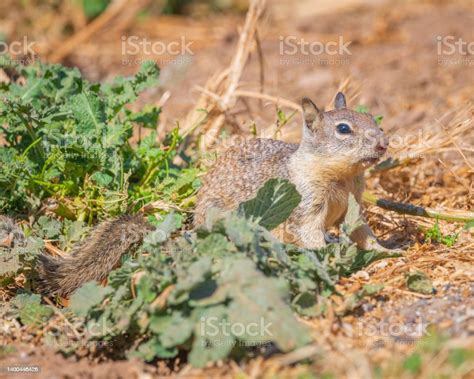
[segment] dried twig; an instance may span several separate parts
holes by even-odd
[[[252,0],[249,7],[244,25],[240,36],[236,53],[229,67],[223,71],[213,76],[206,84],[205,89],[207,93],[202,94],[199,99],[196,106],[188,115],[184,124],[183,132],[186,136],[199,127],[202,133],[206,138],[202,140],[201,148],[205,151],[209,149],[215,142],[221,130],[225,120],[225,112],[234,106],[236,99],[235,94],[244,68],[251,52],[254,46],[255,35],[258,23],[263,13],[266,4],[266,0]],[[217,97],[210,97],[208,93],[215,93]],[[203,110],[205,114],[203,118]]]

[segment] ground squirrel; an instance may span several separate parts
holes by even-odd
[[[270,139],[255,139],[233,146],[222,155],[205,177],[203,186],[198,194],[194,220],[195,226],[203,223],[208,209],[215,207],[225,210],[235,209],[242,202],[255,196],[258,189],[270,178],[283,178],[293,182],[303,199],[287,221],[273,232],[285,242],[291,242],[307,248],[319,248],[325,245],[325,233],[328,228],[341,222],[347,210],[348,196],[352,192],[359,203],[364,186],[364,170],[375,163],[386,151],[388,142],[372,115],[347,109],[344,94],[338,93],[335,99],[335,110],[323,112],[307,97],[302,102],[304,120],[301,144],[292,144]],[[131,216],[124,215],[114,220],[101,223],[80,243],[74,247],[71,254],[66,257],[53,257],[43,253],[38,259],[38,269],[40,280],[39,289],[42,293],[67,297],[84,283],[93,280],[101,282],[106,279],[110,271],[119,265],[121,256],[139,246],[146,234],[154,228],[141,215]],[[384,249],[378,244],[368,225],[363,225],[354,232],[351,238],[363,249]],[[2,217],[0,224],[4,224],[4,244],[11,244],[13,238],[21,239],[15,224]]]
[[[275,235],[284,241],[293,243],[308,248],[320,248],[326,244],[326,232],[329,227],[340,224],[344,218],[347,208],[349,193],[353,193],[359,203],[364,187],[364,170],[377,162],[387,149],[388,141],[372,115],[347,109],[345,97],[341,92],[335,96],[335,110],[323,112],[308,98],[303,98],[302,103],[304,119],[301,144],[292,144],[270,139],[254,139],[231,147],[219,158],[204,179],[204,183],[198,194],[195,221],[196,225],[203,223],[208,209],[212,207],[226,210],[235,208],[242,202],[255,196],[256,192],[267,180],[277,177],[287,179],[293,183],[302,197],[301,202],[285,223],[274,231]],[[374,248],[384,250],[377,242],[367,224],[356,230],[351,237],[360,248],[368,249]]]

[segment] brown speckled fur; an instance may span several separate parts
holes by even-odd
[[[269,139],[255,139],[230,148],[223,154],[204,178],[203,188],[199,191],[198,196],[194,222],[198,225],[203,223],[208,208],[213,207],[225,209],[235,209],[240,202],[248,199],[253,194],[270,178],[277,177],[289,178],[288,161],[292,153],[296,151],[299,146]]]
[[[39,291],[49,295],[58,295],[62,297],[68,297],[84,283],[93,280],[99,282],[104,281],[112,270],[118,266],[122,255],[132,251],[139,246],[147,232],[154,228],[140,215],[135,216],[125,215],[113,220],[102,222],[80,243],[74,247],[70,255],[66,257],[54,257],[44,254],[39,257],[38,270],[40,278]]]
[[[303,136],[300,144],[292,144],[270,139],[256,139],[235,145],[222,154],[205,177],[203,185],[198,194],[194,221],[195,225],[203,224],[208,209],[215,208],[226,210],[236,209],[238,204],[255,196],[259,188],[269,179],[278,177],[290,180],[302,196],[302,200],[285,224],[272,232],[283,241],[294,243],[309,248],[318,248],[325,245],[325,231],[331,226],[340,224],[346,214],[349,193],[353,193],[359,203],[364,187],[364,170],[382,156],[388,142],[370,114],[365,114],[346,109],[345,98],[340,92],[336,97],[336,111],[321,112],[307,97],[303,101],[304,119]],[[384,249],[377,242],[368,226],[364,224],[351,237],[360,247]],[[349,124],[353,133],[349,136],[336,133],[336,125],[342,122]]]

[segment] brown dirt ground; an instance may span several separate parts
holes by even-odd
[[[472,105],[474,89],[474,56],[456,55],[452,58],[466,60],[446,63],[437,53],[436,37],[451,35],[469,42],[474,40],[474,4],[470,1],[362,1],[322,2],[329,7],[324,10],[307,0],[299,2],[276,0],[271,3],[266,22],[260,29],[266,93],[297,102],[303,95],[309,95],[319,104],[328,104],[340,84],[350,76],[353,94],[359,94],[352,104],[364,104],[375,114],[384,115],[383,127],[389,134],[401,136],[421,131],[442,135],[456,112],[468,109],[467,116],[472,119]],[[461,339],[465,345],[474,348],[474,245],[472,233],[463,232],[453,248],[434,243],[426,243],[420,228],[433,225],[430,220],[398,215],[370,206],[367,210],[367,216],[377,235],[389,245],[409,247],[404,257],[376,262],[364,271],[341,281],[339,290],[344,293],[353,293],[365,283],[385,283],[382,295],[365,304],[360,314],[339,318],[333,317],[302,321],[311,326],[319,349],[312,367],[316,373],[331,370],[341,377],[371,377],[370,365],[382,363],[394,356],[407,354],[415,348],[419,335],[411,333],[414,325],[432,323],[455,339]],[[169,129],[193,107],[199,95],[194,86],[203,85],[210,76],[227,65],[232,58],[242,18],[235,15],[220,15],[194,19],[173,18],[147,19],[128,28],[125,35],[135,34],[158,40],[173,41],[184,35],[195,41],[195,53],[188,62],[164,64],[160,86],[143,97],[140,103],[165,103],[161,129]],[[457,147],[447,151],[422,154],[417,162],[368,178],[368,188],[378,195],[425,206],[470,210],[474,209],[473,186],[473,136],[472,131],[455,140]],[[266,360],[260,358],[241,364],[218,365],[203,372],[184,367],[151,366],[138,362],[91,362],[85,359],[64,358],[45,347],[37,347],[20,339],[16,345],[19,352],[0,359],[0,366],[11,364],[33,364],[42,366],[41,377],[54,378],[70,377],[85,378],[143,378],[180,372],[183,377],[231,377],[244,373],[251,377],[272,376],[277,366],[281,377],[293,377],[299,370],[281,365],[276,356]],[[88,78],[105,80],[119,73],[126,74],[136,71],[137,65],[123,65],[119,35],[105,32],[74,51],[63,62],[79,67]],[[282,56],[279,52],[279,36],[295,36],[310,41],[334,41],[340,35],[351,44],[347,61],[324,64],[319,59],[335,59],[330,55],[312,56]],[[261,133],[272,133],[276,120],[275,104],[251,100],[238,102],[230,115],[230,131],[246,135],[254,122]],[[407,291],[404,274],[413,269],[423,270],[433,280],[436,294],[422,295]],[[254,53],[241,82],[242,89],[259,90],[261,70]],[[296,115],[284,128],[282,138],[297,141],[301,116]],[[440,222],[441,229],[446,233],[460,230],[460,224]],[[401,329],[382,334],[382,326],[397,324]],[[392,150],[393,155],[410,151],[411,145]]]

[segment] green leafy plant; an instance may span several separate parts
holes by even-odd
[[[41,305],[41,295],[23,293],[16,296],[13,302],[15,309],[18,313],[20,319],[23,324],[29,326],[40,326],[49,319],[49,318],[53,313],[53,309],[51,306]]]
[[[435,224],[430,228],[425,231],[425,238],[430,241],[441,243],[448,247],[452,247],[457,241],[459,237],[460,232],[455,233],[447,235],[443,234],[439,226],[439,222],[440,221],[436,220]]]
[[[379,253],[357,251],[352,243],[341,241],[317,252],[279,243],[262,224],[273,226],[285,221],[285,217],[276,218],[275,209],[287,216],[299,201],[299,195],[293,185],[284,180],[269,180],[254,198],[240,205],[239,211],[226,213],[211,211],[205,226],[186,236],[170,239],[176,225],[172,214],[145,238],[141,251],[148,253],[126,261],[123,266],[110,275],[108,287],[104,289],[92,283],[85,284],[72,298],[70,308],[78,315],[84,317],[87,329],[103,331],[88,338],[114,342],[125,336],[139,348],[123,347],[124,356],[137,356],[148,361],[176,356],[180,350],[189,351],[189,361],[199,368],[210,362],[229,357],[239,357],[250,349],[263,349],[270,343],[282,351],[288,351],[310,342],[304,327],[297,322],[293,315],[293,309],[303,315],[315,315],[321,312],[319,301],[334,291],[334,285],[341,275],[346,275],[375,260],[387,256]],[[345,230],[350,231],[359,225],[357,202],[352,197]],[[363,297],[376,293],[381,287],[366,287],[352,299],[346,309],[353,310]],[[105,302],[100,301],[106,294],[110,294]]]
[[[0,208],[2,212],[25,213],[39,208],[45,199],[55,199],[54,210],[58,216],[92,222],[95,218],[119,214],[130,208],[137,209],[146,203],[171,196],[171,192],[176,191],[177,198],[169,199],[170,203],[177,203],[195,190],[196,170],[178,167],[172,163],[182,139],[176,128],[160,143],[157,138],[156,130],[160,109],[152,106],[145,107],[139,112],[130,111],[127,106],[136,100],[139,93],[156,84],[159,72],[154,63],[145,63],[135,76],[128,78],[118,77],[111,83],[98,84],[89,82],[82,78],[78,70],[39,63],[26,67],[6,61],[1,66],[16,72],[25,79],[26,85],[15,82],[0,85],[0,136],[7,142],[0,150]],[[135,127],[151,129],[151,133],[132,147],[129,141]],[[176,178],[180,175],[180,189],[169,182],[169,178]]]
[[[429,378],[434,377],[444,378],[453,377],[463,377],[466,372],[472,371],[472,367],[474,360],[474,350],[466,345],[462,347],[453,346],[449,338],[434,328],[430,327],[427,334],[419,340],[412,352],[407,356],[394,356],[382,364],[382,366],[376,369],[376,377],[382,378],[389,377],[395,377],[418,378],[421,376]]]

